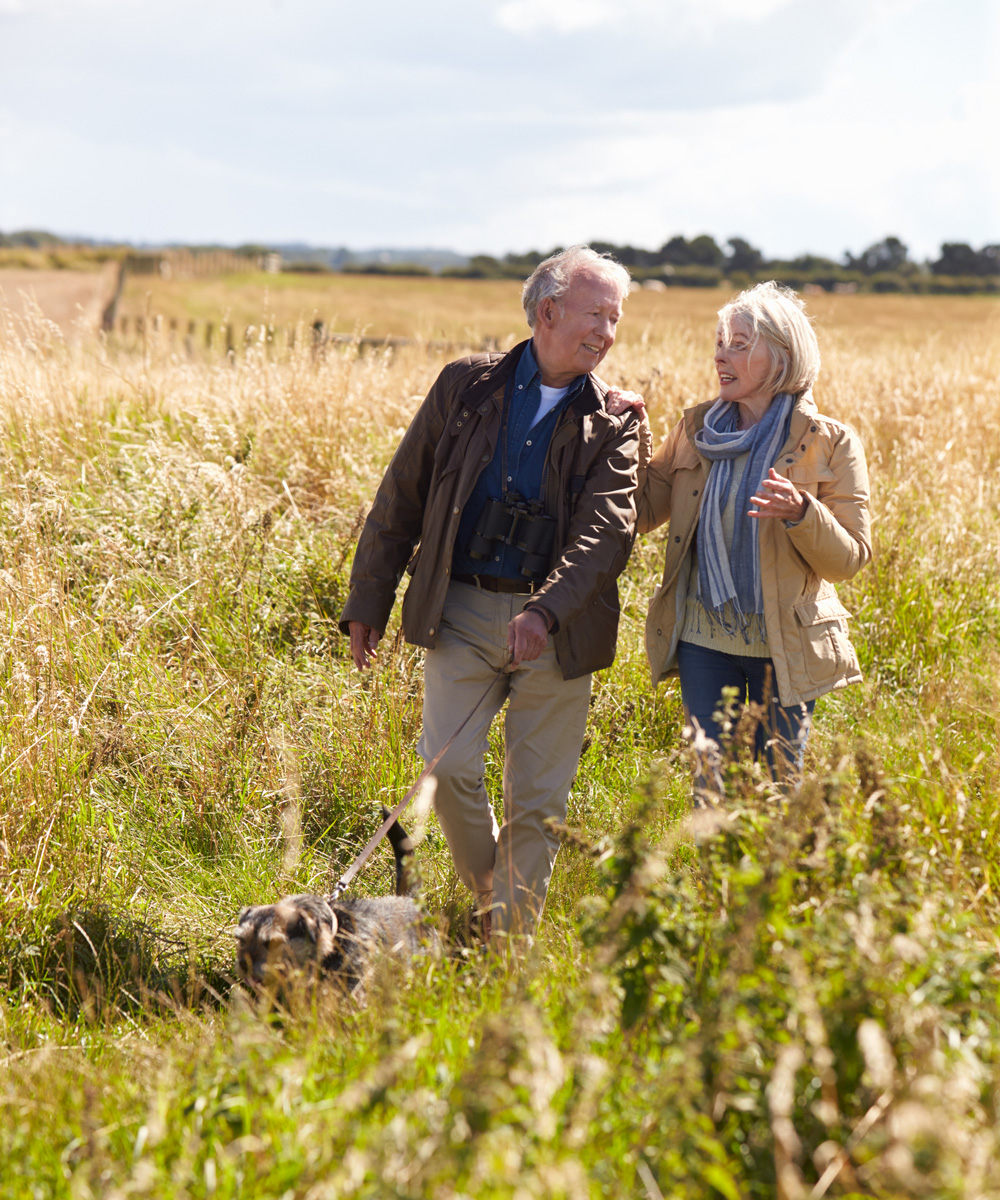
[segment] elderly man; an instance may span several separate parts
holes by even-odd
[[[366,668],[384,631],[404,568],[412,575],[402,606],[403,631],[408,642],[426,647],[422,757],[433,760],[487,690],[488,696],[436,767],[436,810],[460,878],[474,892],[484,934],[532,931],[543,904],[559,845],[549,820],[564,820],[568,793],[578,765],[589,704],[591,673],[613,663],[619,613],[616,579],[626,564],[634,535],[638,421],[631,409],[618,417],[607,410],[607,386],[593,374],[612,346],[630,280],[624,267],[584,246],[575,246],[542,262],[523,286],[523,302],[532,337],[506,354],[475,354],[445,366],[408,428],[385,474],[358,543],[342,624],[358,669]],[[505,702],[504,822],[499,827],[483,782],[489,726]]]

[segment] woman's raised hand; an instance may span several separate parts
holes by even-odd
[[[777,472],[773,468],[769,469],[768,477],[762,481],[751,501],[756,508],[749,511],[748,516],[756,518],[776,518],[795,523],[801,520],[805,517],[808,502],[803,494],[799,492],[791,481]]]

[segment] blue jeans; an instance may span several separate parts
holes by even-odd
[[[815,701],[786,707],[778,702],[772,660],[729,654],[682,641],[678,647],[678,662],[683,702],[688,719],[695,719],[708,736],[718,741],[719,727],[713,718],[721,703],[723,688],[736,688],[739,706],[749,701],[763,706],[766,693],[768,716],[756,729],[754,749],[755,757],[768,763],[772,776],[780,779],[801,773],[805,745]]]

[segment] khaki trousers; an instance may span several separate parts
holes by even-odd
[[[564,681],[551,640],[540,658],[497,676],[507,657],[507,625],[531,598],[525,595],[491,593],[468,584],[450,584],[435,647],[426,653],[423,730],[418,752],[428,762],[456,731],[493,679],[489,695],[436,768],[435,808],[460,878],[474,892],[479,909],[491,909],[493,931],[531,933],[540,916],[558,848],[558,839],[545,823],[550,817],[564,822],[568,793],[578,765],[589,707],[591,676]],[[504,822],[499,827],[483,781],[490,724],[505,703]]]

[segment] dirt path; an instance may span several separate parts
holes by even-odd
[[[0,321],[12,314],[16,320],[39,310],[43,317],[57,324],[66,336],[79,336],[94,333],[99,329],[103,312],[114,292],[117,281],[118,264],[108,263],[98,271],[0,269]]]

